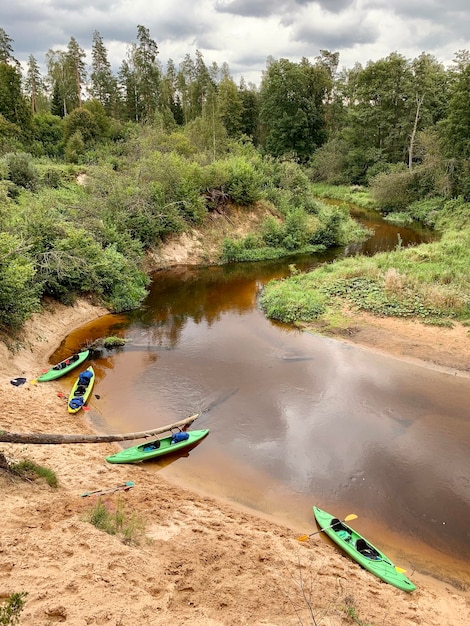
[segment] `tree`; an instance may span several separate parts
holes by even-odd
[[[107,112],[111,114],[114,113],[116,104],[118,98],[117,81],[112,72],[108,57],[107,51],[102,38],[98,31],[94,31],[91,55],[92,59],[89,92],[92,97],[100,102]]]
[[[177,125],[182,125],[184,122],[184,117],[179,94],[177,91],[177,72],[173,59],[168,59],[166,72],[161,81],[161,107],[171,111],[173,118]]]
[[[25,88],[30,99],[31,105],[31,110],[32,114],[38,113],[40,109],[40,104],[44,97],[44,84],[40,72],[39,66],[34,56],[30,55],[28,60],[27,75],[26,73]]]
[[[22,77],[18,65],[11,65],[4,61],[0,61],[0,112],[6,120],[19,126],[23,132],[29,127],[30,119],[30,111],[27,103],[22,91]]]
[[[242,133],[243,102],[238,91],[237,87],[232,78],[228,76],[224,76],[221,81],[218,88],[218,108],[220,117],[226,129],[228,136],[234,138],[239,137]]]
[[[448,82],[444,68],[432,55],[423,53],[411,62],[411,70],[413,75],[412,96],[415,104],[413,124],[409,141],[408,158],[408,168],[412,171],[414,156],[415,139],[418,131],[434,125],[444,116],[448,98]],[[410,105],[410,114],[413,115],[413,110]]]
[[[269,64],[262,80],[260,92],[260,118],[264,128],[265,138],[264,143],[267,151],[276,156],[291,155],[300,161],[306,161],[318,146],[322,144],[325,138],[324,100],[327,86],[326,76],[323,68],[312,66],[306,58],[299,63],[294,63],[286,59],[280,59]]]
[[[161,71],[157,59],[159,53],[157,44],[150,36],[149,30],[143,26],[139,24],[137,35],[138,43],[129,47],[126,60],[122,63],[119,74],[120,80],[125,96],[126,106],[129,118],[141,122],[150,121],[160,105],[161,91]]]
[[[48,71],[48,81],[52,94],[51,111],[54,115],[58,115],[63,118],[78,105],[75,79],[73,75],[70,71],[70,63],[68,63],[67,54],[63,51],[59,51],[49,50],[46,54],[46,60]]]
[[[3,28],[0,28],[0,63],[12,64],[19,67],[19,62],[14,58],[13,53],[13,46],[12,48],[13,39],[10,38]]]
[[[82,85],[86,80],[87,74],[84,59],[86,55],[83,49],[79,45],[75,38],[71,37],[67,47],[67,51],[65,59],[67,69],[69,73],[71,82],[74,84],[74,94],[73,96],[76,104],[72,108],[81,107],[82,103]]]
[[[242,134],[252,138],[256,144],[258,139],[259,115],[259,102],[260,98],[256,87],[253,83],[247,85],[242,77],[238,89],[239,95],[242,105],[242,112],[240,122],[240,130]]]
[[[186,54],[183,60],[180,64],[176,79],[176,87],[181,100],[181,104],[185,125],[197,116],[194,110],[194,105],[191,98],[192,92],[192,85],[196,77],[196,70],[195,65],[189,54]]]
[[[459,70],[454,77],[452,85],[447,118],[442,122],[441,131],[444,137],[445,151],[449,165],[453,164],[454,174],[453,194],[462,194],[466,200],[470,199],[470,62],[459,66]]]

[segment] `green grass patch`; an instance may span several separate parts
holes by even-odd
[[[12,463],[9,467],[10,471],[24,479],[29,480],[36,480],[40,478],[44,479],[49,486],[53,488],[58,488],[58,480],[54,471],[50,469],[37,464],[31,460],[25,459],[17,463]]]
[[[457,232],[446,232],[440,241],[405,249],[379,254],[373,257],[353,257],[322,266],[308,273],[269,283],[265,288],[261,303],[268,317],[293,322],[307,322],[314,317],[336,310],[345,302],[354,308],[381,316],[416,318],[434,325],[451,326],[454,320],[468,320],[470,311],[470,229]]]
[[[145,524],[143,520],[134,513],[126,510],[124,502],[119,498],[116,506],[104,502],[100,497],[88,513],[84,519],[100,530],[109,534],[118,536],[126,545],[139,545],[145,536]]]
[[[345,201],[346,202],[363,208],[374,209],[378,208],[377,202],[373,198],[368,188],[357,185],[347,186],[342,186],[330,185],[322,183],[312,183],[312,193],[319,198],[325,198]]]
[[[296,322],[301,320],[306,322],[318,319],[326,311],[326,296],[314,290],[307,291],[303,289],[302,285],[301,276],[295,276],[289,279],[281,281],[273,281],[267,285],[261,297],[261,304],[266,313],[269,318],[289,323]]]

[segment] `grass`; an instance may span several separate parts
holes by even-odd
[[[39,478],[44,479],[49,486],[53,488],[58,488],[58,480],[56,475],[53,470],[50,469],[37,464],[29,459],[25,459],[16,463],[10,463],[8,467],[9,471],[17,475],[26,480],[35,480]]]
[[[442,326],[451,326],[455,320],[468,321],[470,312],[470,227],[463,230],[446,232],[439,241],[376,255],[372,257],[352,257],[322,266],[306,274],[293,276],[281,281],[273,281],[266,286],[261,298],[261,303],[268,317],[286,322],[308,322],[326,316],[335,317],[345,303],[355,309],[369,312],[376,315],[418,319],[427,323]]]
[[[368,188],[357,185],[343,186],[330,185],[322,183],[313,183],[312,188],[313,194],[318,197],[339,200],[367,209],[373,209],[377,208],[377,204],[373,199],[368,189]]]
[[[122,499],[118,500],[116,507],[104,502],[100,497],[91,509],[87,512],[85,520],[92,524],[98,529],[111,535],[116,535],[127,545],[139,545],[143,537],[145,537],[145,524],[142,519],[133,513],[128,512]]]

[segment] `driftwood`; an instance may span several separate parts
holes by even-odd
[[[182,420],[159,428],[140,432],[120,434],[104,435],[89,435],[71,434],[73,435],[38,433],[14,433],[0,430],[0,442],[31,444],[61,444],[84,443],[99,443],[120,441],[138,439],[144,439],[178,428],[187,427],[195,421],[200,414],[198,413]]]

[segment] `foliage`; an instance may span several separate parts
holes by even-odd
[[[402,166],[398,166],[391,172],[378,174],[370,182],[370,188],[371,194],[377,204],[384,213],[395,211],[406,208],[412,202],[417,199],[417,194],[415,188],[415,178],[413,174]]]
[[[59,117],[46,112],[37,114],[32,117],[32,153],[37,157],[45,156],[54,157],[60,156],[63,152],[63,120]]]
[[[327,84],[327,77],[323,68],[313,66],[305,58],[298,65],[284,58],[270,63],[263,77],[260,92],[260,120],[265,129],[266,138],[264,144],[267,151],[275,157],[293,155],[295,159],[305,162],[318,146],[322,144],[325,138],[325,122],[323,108],[323,101]]]
[[[54,488],[58,488],[58,480],[54,471],[38,464],[28,459],[25,459],[17,463],[12,463],[9,468],[12,472],[24,478],[38,477],[43,478],[50,487]]]
[[[23,610],[25,603],[25,599],[29,593],[26,592],[12,593],[1,606],[0,604],[0,624],[6,626],[14,626],[19,623],[20,615]]]
[[[108,349],[125,345],[128,340],[125,339],[121,337],[111,336],[107,337],[105,337],[102,342],[104,347]]]
[[[326,299],[326,295],[318,291],[309,290],[305,290],[303,286],[299,280],[299,276],[296,275],[285,281],[272,281],[266,285],[260,300],[262,306],[266,314],[269,318],[289,323],[295,322],[299,320],[306,321],[312,321],[318,318],[325,311]]]
[[[99,497],[96,503],[86,516],[86,520],[100,530],[109,534],[119,536],[123,543],[130,545],[134,544],[137,545],[141,542],[142,537],[145,537],[145,523],[136,514],[127,512],[123,501],[119,499],[116,507],[112,507],[109,503],[105,502]]]
[[[25,246],[19,237],[0,231],[0,328],[14,330],[19,329],[32,312],[39,310],[40,296],[40,291],[35,281],[36,271],[34,263]]]
[[[19,153],[12,153],[6,154],[3,158],[8,167],[8,177],[11,182],[20,187],[34,191],[36,188],[38,181],[38,174],[31,155],[21,152]]]
[[[412,218],[408,212],[403,211],[401,212],[392,212],[387,214],[384,219],[389,222],[399,226],[407,226],[413,222]]]
[[[442,324],[442,320],[468,319],[470,311],[470,258],[468,251],[470,244],[470,227],[459,232],[447,231],[440,241],[392,252],[379,254],[372,258],[362,257],[349,258],[314,270],[307,274],[293,277],[279,283],[271,283],[266,286],[263,301],[276,301],[276,307],[266,308],[267,315],[280,319],[277,311],[291,306],[292,300],[290,289],[300,294],[308,294],[327,303],[330,308],[339,308],[345,300],[352,306],[378,315],[416,318]],[[292,321],[309,321],[311,316],[304,317],[301,310],[295,314],[291,314]]]

